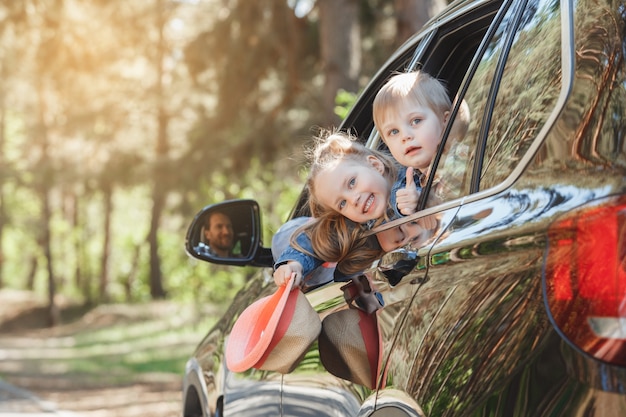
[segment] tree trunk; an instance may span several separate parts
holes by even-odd
[[[165,292],[162,283],[162,275],[160,265],[160,258],[158,248],[158,237],[159,219],[160,219],[164,203],[164,198],[157,185],[155,185],[153,193],[153,203],[150,228],[148,236],[148,240],[150,249],[149,257],[150,275],[150,294],[153,299],[160,299],[165,298]]]
[[[76,288],[81,288],[82,280],[82,269],[81,267],[83,258],[81,241],[81,237],[76,231],[72,236],[72,242],[74,247],[76,263],[75,264],[74,277],[73,281]],[[79,223],[80,219],[79,208],[80,208],[78,196],[74,193],[71,194],[71,214],[70,219],[72,226],[72,230],[82,232],[82,228]]]
[[[165,204],[165,191],[162,186],[167,182],[161,179],[165,172],[161,167],[167,160],[169,147],[167,133],[169,119],[164,106],[165,99],[163,89],[165,43],[164,38],[165,13],[162,1],[159,0],[157,10],[157,23],[159,31],[159,38],[156,63],[157,71],[157,80],[156,89],[158,108],[158,130],[155,150],[156,160],[154,167],[153,203],[150,228],[148,238],[150,249],[149,259],[150,271],[150,292],[153,299],[165,298],[165,292],[163,287],[158,244],[158,233],[161,215]]]
[[[50,327],[54,327],[60,323],[60,313],[55,303],[56,287],[53,264],[53,260],[51,248],[51,240],[50,223],[51,215],[49,191],[44,189],[42,195],[42,220],[43,226],[42,231],[43,235],[42,239],[43,249],[46,260],[48,283],[48,309],[49,315],[48,322]]]
[[[104,214],[103,234],[102,251],[99,293],[100,300],[105,302],[109,301],[108,287],[110,271],[109,270],[109,260],[111,252],[111,220],[113,208],[112,193],[113,195],[112,186],[106,183],[103,187],[104,199],[103,216]]]
[[[49,142],[47,124],[45,117],[46,109],[42,86],[38,85],[38,129],[35,134],[39,136],[41,150],[41,154],[38,166],[42,169],[40,182],[36,187],[40,195],[42,208],[40,223],[41,240],[40,240],[46,261],[46,268],[48,280],[48,322],[50,327],[56,326],[60,321],[59,311],[55,303],[56,289],[51,246],[51,230],[50,223],[51,219],[50,196],[50,186],[53,182],[52,173],[48,150]]]
[[[339,117],[334,112],[336,95],[340,89],[356,93],[358,89],[358,79],[361,68],[361,38],[359,20],[359,2],[355,0],[319,0],[320,24],[320,38],[321,58],[324,76],[322,111],[323,111],[323,123],[328,126],[337,125],[340,121]]]
[[[394,0],[396,24],[396,45],[400,45],[421,28],[427,21],[444,8],[447,4],[445,0]]]
[[[30,260],[30,267],[28,273],[26,277],[26,283],[25,288],[30,291],[34,291],[34,283],[36,274],[38,267],[38,258],[36,254],[33,254]]]
[[[4,255],[3,249],[5,218],[6,220],[6,212],[4,196],[4,182],[0,182],[0,290],[4,285],[3,273]],[[5,110],[4,99],[5,95],[2,91],[0,99],[0,166],[4,171],[5,167],[4,155],[5,133]],[[2,70],[4,70],[4,66],[2,66]],[[4,77],[2,77],[3,81]]]
[[[131,303],[133,300],[133,291],[132,293],[133,284],[136,280],[139,268],[139,261],[141,253],[141,244],[135,245],[134,254],[132,258],[131,266],[128,274],[126,278],[123,283],[125,291],[125,297],[126,302]]]

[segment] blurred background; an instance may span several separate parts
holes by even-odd
[[[86,417],[141,416],[180,416],[181,379],[188,356],[255,269],[217,266],[193,260],[184,253],[185,231],[195,214],[205,206],[228,199],[253,197],[261,206],[265,246],[290,213],[307,173],[303,153],[319,127],[337,126],[361,90],[393,51],[445,5],[443,0],[0,0],[0,412],[50,411],[48,402]]]
[[[0,9],[0,289],[28,290],[47,300],[46,321],[51,327],[61,321],[58,305],[60,297],[88,307],[108,303],[133,303],[164,299],[199,303],[227,301],[254,270],[213,266],[190,259],[183,250],[187,224],[203,206],[227,199],[254,198],[261,204],[265,244],[287,216],[302,186],[307,164],[302,154],[318,127],[336,127],[358,93],[392,52],[446,4],[441,0],[1,0]]]

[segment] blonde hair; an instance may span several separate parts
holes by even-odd
[[[338,162],[348,159],[361,163],[367,163],[368,156],[373,156],[379,159],[384,167],[383,176],[387,181],[391,190],[396,178],[399,164],[389,155],[369,148],[359,142],[355,136],[345,132],[323,130],[316,138],[316,143],[309,155],[311,161],[310,170],[306,185],[308,191],[309,207],[313,220],[302,226],[293,234],[290,240],[291,245],[301,251],[324,261],[338,263],[337,269],[347,275],[358,273],[370,265],[383,254],[382,250],[375,236],[368,233],[366,228],[359,224],[350,220],[333,208],[325,206],[317,199],[314,181],[320,172],[332,167]],[[310,253],[296,242],[296,237],[301,233],[306,233],[310,239],[314,254]],[[375,226],[388,219],[387,213],[384,218],[376,219]]]
[[[384,141],[384,133],[380,131],[380,127],[388,111],[394,111],[400,103],[410,100],[421,105],[426,105],[430,108],[438,115],[442,115],[446,112],[451,110],[451,101],[444,85],[438,80],[427,73],[419,70],[405,73],[398,73],[391,77],[381,88],[377,94],[373,102],[373,119],[381,137]]]
[[[363,144],[358,142],[357,138],[348,133],[339,131],[322,131],[320,135],[316,138],[316,145],[310,154],[311,164],[308,178],[306,184],[309,194],[309,206],[312,216],[318,218],[329,212],[337,212],[334,208],[323,205],[316,195],[315,180],[320,173],[334,166],[339,162],[345,160],[351,160],[360,163],[366,164],[368,157],[373,156],[380,160],[384,167],[383,176],[387,181],[391,190],[396,179],[398,168],[397,162],[388,154],[368,148]]]
[[[326,262],[336,262],[338,271],[348,276],[358,273],[369,267],[376,260],[381,257],[384,253],[375,235],[369,234],[358,224],[336,212],[329,211],[300,227],[292,236],[290,242],[292,246],[301,251]],[[309,237],[314,253],[310,253],[296,242],[296,237],[301,233],[306,233]]]

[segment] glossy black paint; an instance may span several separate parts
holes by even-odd
[[[184,388],[184,415],[263,416],[267,415],[310,416],[626,416],[626,368],[594,359],[565,338],[553,320],[544,296],[548,230],[555,221],[580,208],[610,204],[626,194],[626,5],[623,1],[457,1],[397,51],[371,81],[343,125],[379,147],[371,119],[371,99],[392,72],[417,64],[448,82],[452,97],[460,94],[471,104],[473,119],[468,136],[466,165],[461,175],[451,152],[438,155],[438,170],[458,188],[449,194],[426,189],[422,212],[384,225],[377,232],[401,231],[404,243],[364,273],[385,299],[385,307],[377,312],[382,333],[384,366],[379,376],[380,390],[371,390],[330,375],[321,364],[315,343],[294,373],[283,375],[258,370],[239,374],[229,373],[222,360],[228,333],[239,313],[253,301],[274,291],[270,269],[262,269],[238,294],[225,314],[198,346],[186,370]],[[332,282],[306,293],[321,317],[347,307],[339,283]],[[294,207],[294,216],[307,214],[304,194]],[[427,231],[419,225],[424,218],[434,219],[438,227]]]

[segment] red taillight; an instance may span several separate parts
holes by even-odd
[[[545,278],[547,305],[556,325],[566,338],[577,347],[596,358],[613,364],[626,366],[626,198],[609,200],[601,205],[579,209],[553,224],[548,231],[548,247]]]

